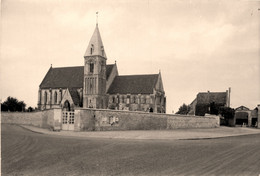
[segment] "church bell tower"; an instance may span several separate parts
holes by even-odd
[[[99,109],[102,108],[106,108],[107,105],[106,100],[106,62],[107,58],[105,52],[98,27],[98,24],[96,24],[96,27],[88,46],[84,56],[84,72],[83,103],[83,107],[86,108],[95,108]]]

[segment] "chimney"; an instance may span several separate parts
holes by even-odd
[[[227,96],[226,105],[228,107],[230,107],[230,99],[231,87],[229,87],[227,91],[225,92],[227,92]]]

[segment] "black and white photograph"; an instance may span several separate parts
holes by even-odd
[[[110,0],[1,0],[0,53],[1,151],[1,175],[6,176],[79,176],[83,175],[100,176],[227,176],[260,176],[260,0],[195,0]]]

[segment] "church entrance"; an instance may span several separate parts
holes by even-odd
[[[65,101],[63,109],[62,124],[62,130],[74,130],[74,111],[71,111],[70,103],[67,101]]]

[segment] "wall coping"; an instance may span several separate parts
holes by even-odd
[[[26,112],[13,112],[5,111],[1,111],[1,115],[3,113],[7,113],[11,114],[14,113],[12,114],[19,113],[29,114],[32,113],[37,113],[47,111],[51,111],[55,109],[62,109],[60,108],[50,108],[52,109],[39,110],[40,111]]]

